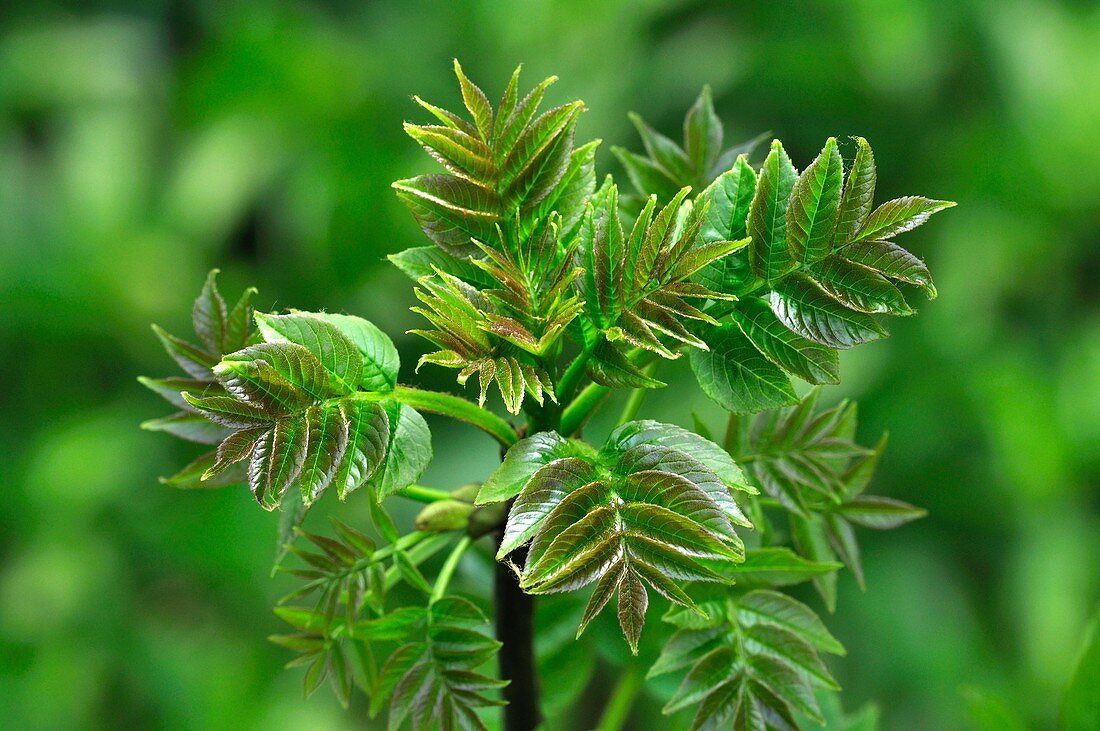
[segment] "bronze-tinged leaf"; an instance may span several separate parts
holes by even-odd
[[[638,644],[645,619],[645,614],[648,607],[648,595],[644,586],[638,579],[634,573],[627,571],[623,575],[618,588],[618,597],[617,612],[620,626],[633,654],[638,655]]]
[[[209,273],[200,294],[194,303],[192,314],[193,325],[196,333],[209,352],[217,354],[221,354],[225,345],[228,315],[227,306],[217,287],[216,280],[219,269],[213,269]]]
[[[816,262],[831,253],[839,208],[843,178],[843,164],[835,138],[830,137],[819,155],[800,175],[793,188],[787,212],[786,231],[788,245],[795,260],[801,262]]]
[[[833,241],[833,250],[849,245],[867,220],[872,208],[877,176],[873,153],[867,140],[861,137],[856,137],[857,151],[846,180],[838,215],[837,224]]]
[[[757,277],[770,282],[784,275],[791,267],[793,262],[787,240],[787,211],[797,175],[794,167],[779,141],[775,139],[761,171],[750,207],[747,222],[747,232],[752,240],[749,251],[752,270]]]
[[[732,566],[744,558],[743,547],[723,506],[728,502],[733,512],[748,524],[711,468],[673,447],[645,441],[645,433],[683,445],[700,442],[676,438],[675,427],[630,429],[628,433],[617,432],[598,455],[583,452],[551,461],[533,473],[512,506],[498,559],[531,539],[519,584],[529,593],[540,594],[576,590],[593,582],[597,584],[581,622],[581,632],[618,591],[620,617],[628,644],[636,651],[648,600],[647,585],[674,603],[699,611],[680,584],[687,581],[725,582],[715,567]],[[534,442],[522,447],[507,471],[514,474],[522,456],[539,454]],[[568,444],[558,438],[539,436],[549,453]]]

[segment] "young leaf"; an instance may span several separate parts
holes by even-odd
[[[700,233],[700,241],[706,243],[723,240],[736,241],[748,237],[747,220],[757,184],[757,175],[743,155],[737,158],[732,168],[718,176],[698,197],[696,205],[705,206],[706,211]],[[698,273],[698,280],[706,286],[716,291],[729,294],[737,294],[752,283],[753,275],[749,263],[749,249],[747,248],[707,265]]]
[[[848,521],[864,527],[880,530],[893,529],[912,521],[924,517],[928,512],[924,510],[894,499],[883,497],[858,495],[838,506],[835,510]]]
[[[730,489],[755,495],[755,489],[748,485],[742,471],[726,451],[708,439],[678,426],[650,420],[638,420],[622,424],[610,434],[599,454],[606,460],[618,459],[628,451],[638,446],[647,445],[669,448],[689,456],[709,469]]]
[[[389,440],[382,463],[373,481],[376,496],[380,500],[416,482],[427,468],[432,458],[431,434],[422,416],[408,405],[389,402],[384,404],[389,424]]]
[[[764,139],[766,134],[722,151],[724,133],[722,124],[715,112],[710,88],[705,86],[686,115],[683,124],[683,147],[655,131],[636,114],[629,115],[642,139],[647,155],[643,157],[617,147],[612,150],[623,165],[639,197],[644,199],[654,194],[662,205],[672,199],[680,188],[689,186],[698,191],[704,189],[721,174],[729,170],[739,156],[749,156]]]
[[[843,165],[835,138],[829,138],[820,154],[801,174],[794,186],[790,203],[786,212],[786,224],[787,240],[795,261],[810,263],[820,260],[831,252],[843,180]]]
[[[794,274],[775,283],[771,296],[771,307],[776,316],[788,329],[806,338],[835,349],[845,349],[885,337],[887,332],[869,315],[849,309],[828,295],[820,286],[804,275]]]
[[[227,428],[199,414],[192,412],[178,412],[169,416],[145,421],[140,425],[144,430],[165,432],[186,440],[203,444],[218,444],[231,433]]]
[[[683,125],[684,146],[696,176],[695,184],[701,187],[706,184],[708,174],[713,170],[721,154],[721,149],[724,133],[723,126],[714,109],[711,88],[705,85],[696,101],[686,114]]]
[[[686,325],[692,321],[714,324],[715,320],[687,301],[691,300],[722,299],[726,297],[689,280],[696,272],[743,247],[745,242],[718,241],[700,244],[698,238],[704,211],[694,205],[678,225],[677,218],[688,191],[684,188],[665,206],[657,212],[655,198],[649,201],[635,221],[628,236],[623,230],[618,212],[618,191],[614,185],[606,185],[585,215],[578,233],[583,274],[577,281],[591,330],[602,332],[608,341],[621,341],[671,359],[679,356],[664,343],[667,338],[696,347],[706,346]]]
[[[770,282],[780,277],[788,271],[793,262],[787,240],[787,212],[797,176],[796,171],[781,143],[775,139],[762,168],[750,207],[747,222],[747,232],[752,240],[749,250],[751,267],[756,276]]]
[[[443,122],[443,126],[405,124],[406,132],[449,172],[394,182],[399,199],[408,207],[426,235],[449,254],[460,259],[480,256],[474,241],[490,242],[498,224],[516,226],[524,237],[553,210],[559,212],[570,230],[579,217],[585,199],[594,186],[593,144],[575,150],[573,137],[576,120],[584,109],[583,102],[574,101],[535,116],[546,88],[555,78],[547,79],[517,103],[518,68],[499,107],[495,112],[482,91],[469,80],[456,63],[455,71],[465,104],[473,119],[473,125],[453,114],[416,100]]]
[[[410,248],[395,254],[388,255],[388,260],[415,282],[426,276],[432,276],[439,270],[456,277],[478,288],[492,287],[497,283],[469,259],[462,259],[452,256],[437,246],[423,246]]]
[[[735,728],[763,729],[765,716],[783,721],[779,728],[794,728],[793,714],[802,713],[821,719],[813,692],[815,688],[834,689],[838,686],[821,659],[819,651],[844,652],[809,608],[777,592],[756,590],[740,596],[727,595],[707,604],[709,620],[702,624],[682,610],[668,613],[664,619],[679,627],[648,674],[652,677],[688,668],[685,678],[663,711],[668,714],[689,706],[697,707],[692,729],[726,727],[732,722]]]
[[[819,515],[800,516],[792,513],[789,517],[791,533],[799,553],[810,561],[823,565],[832,565],[839,569],[839,564],[832,563],[838,558],[833,550],[826,533],[823,519]],[[834,571],[813,577],[813,584],[829,612],[835,612],[837,592],[837,576]]]
[[[823,576],[834,574],[842,565],[835,561],[835,557],[828,557],[821,560],[810,560],[786,548],[778,547],[747,549],[744,562],[737,564],[726,564],[720,567],[713,567],[723,576],[741,586],[762,587],[781,587],[818,579]]]
[[[317,313],[315,316],[333,326],[355,345],[362,359],[362,374],[357,387],[368,391],[385,392],[393,390],[396,385],[400,366],[399,355],[391,339],[373,323],[355,316],[335,313]]]
[[[833,349],[802,337],[786,327],[778,320],[768,304],[759,298],[751,297],[740,300],[731,314],[731,318],[749,340],[765,357],[788,373],[813,384],[828,383],[834,384],[839,382],[839,360],[837,352]]]
[[[339,393],[350,393],[358,388],[363,370],[363,359],[357,348],[343,332],[321,318],[307,313],[297,312],[283,315],[257,313],[255,317],[261,334],[267,343],[291,343],[303,346],[316,357],[329,376],[333,390]]]
[[[851,309],[866,313],[885,313],[895,315],[912,315],[913,311],[906,302],[901,292],[884,277],[870,268],[834,255],[827,257],[813,266],[812,271],[819,286],[834,298]]]
[[[909,196],[888,201],[882,204],[872,212],[854,237],[853,242],[886,240],[895,235],[909,231],[923,224],[935,213],[956,205],[954,202],[935,200],[919,196]]]
[[[581,456],[592,453],[583,443],[566,440],[555,432],[540,432],[517,442],[507,452],[499,467],[490,474],[481,487],[474,504],[481,505],[510,500],[518,494],[537,471],[554,460],[572,456]]]
[[[843,249],[838,255],[849,261],[865,266],[887,277],[919,286],[924,290],[929,299],[935,299],[937,292],[928,269],[922,261],[904,249],[891,242],[883,241],[859,242]]]
[[[194,303],[192,315],[193,325],[196,333],[209,352],[222,352],[226,339],[228,313],[225,301],[218,290],[215,281],[219,270],[213,269],[209,273],[206,281],[199,296]]]
[[[736,413],[750,413],[794,403],[797,398],[788,376],[777,366],[761,354],[737,325],[724,324],[703,333],[709,350],[691,352],[690,361],[692,369],[703,391],[726,410]]]
[[[869,144],[863,137],[856,137],[857,151],[847,176],[841,201],[833,243],[833,249],[841,248],[851,243],[857,233],[863,226],[871,212],[877,177],[873,153]]]
[[[455,597],[445,597],[430,604],[414,628],[423,639],[402,645],[387,660],[372,691],[372,712],[379,710],[389,701],[389,729],[396,731],[404,726],[407,720],[413,729],[439,728],[444,731],[488,729],[477,713],[477,708],[504,705],[489,694],[508,683],[480,674],[477,669],[493,657],[501,645],[489,635],[488,619],[473,604]]]

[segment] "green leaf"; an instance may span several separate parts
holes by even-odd
[[[630,113],[628,117],[637,130],[649,157],[668,173],[673,180],[691,180],[695,163],[675,142],[653,129],[638,114]],[[693,136],[693,140],[699,145],[700,141]]]
[[[585,454],[587,448],[581,443],[567,440],[554,432],[540,432],[517,442],[509,448],[500,465],[490,474],[481,487],[474,504],[481,505],[510,500],[518,494],[537,471],[552,461],[569,456],[579,456]]]
[[[597,194],[595,203],[588,210],[578,232],[580,262],[583,270],[577,281],[591,328],[600,331],[607,340],[645,349],[669,359],[680,357],[664,341],[670,340],[700,348],[706,347],[687,324],[693,321],[714,324],[716,320],[687,301],[727,298],[689,279],[708,264],[718,261],[745,245],[744,241],[720,241],[698,244],[703,212],[698,205],[684,210],[682,220],[677,221],[689,189],[681,189],[666,206],[657,211],[655,198],[648,201],[626,236],[619,217],[617,188],[609,183]]]
[[[723,126],[714,109],[710,86],[704,86],[699,96],[687,113],[683,124],[684,140],[684,147],[691,162],[693,170],[696,174],[696,182],[706,182],[698,180],[700,172],[704,176],[714,169],[720,155],[723,136]]]
[[[425,578],[416,565],[412,562],[404,551],[397,551],[394,555],[394,563],[404,581],[411,586],[427,596],[432,595],[432,586]]]
[[[867,141],[861,137],[856,137],[857,151],[847,177],[841,201],[833,243],[834,249],[848,245],[863,226],[871,212],[876,183],[876,169],[873,153]]]
[[[839,360],[837,352],[833,349],[802,337],[785,327],[777,318],[767,303],[756,297],[740,299],[730,317],[754,346],[773,363],[787,372],[813,384],[828,383],[834,384],[839,382]]]
[[[308,450],[298,480],[301,497],[306,506],[310,505],[335,479],[348,446],[349,436],[349,422],[336,404],[324,407],[312,407],[306,413]]]
[[[225,330],[225,339],[221,352],[228,353],[246,346],[250,339],[253,320],[253,309],[251,305],[251,298],[258,291],[253,287],[249,287],[242,294],[240,298],[228,315]]]
[[[211,370],[218,361],[217,356],[204,351],[196,346],[168,333],[158,326],[153,324],[152,329],[167,352],[191,378],[207,382],[212,380]]]
[[[637,193],[644,198],[655,194],[660,203],[667,203],[682,187],[689,186],[698,191],[707,187],[714,179],[734,165],[734,161],[741,155],[748,156],[768,135],[764,135],[722,151],[723,125],[715,113],[710,87],[705,87],[687,113],[683,123],[683,147],[656,131],[635,114],[629,115],[641,137],[647,156],[636,155],[620,148],[612,149],[622,163]]]
[[[407,405],[390,402],[384,405],[389,421],[389,442],[381,468],[374,480],[377,496],[379,500],[416,482],[425,471],[432,458],[431,434],[426,423],[419,413]]]
[[[339,404],[339,410],[348,427],[346,448],[338,463],[333,479],[341,500],[370,480],[380,466],[391,442],[391,427],[387,412],[380,404],[356,399],[344,399]]]
[[[199,397],[187,392],[182,392],[182,396],[185,402],[191,407],[198,410],[215,422],[234,429],[239,429],[271,424],[274,418],[259,407],[243,401],[238,400],[230,396],[219,396]]]
[[[226,356],[214,369],[214,373],[223,387],[234,397],[274,414],[284,414],[303,409],[315,401],[340,394],[321,362],[304,346],[290,342],[278,342],[253,345]]]
[[[531,540],[526,563],[521,573],[521,586],[529,593],[540,594],[574,590],[596,581],[598,585],[581,622],[581,631],[606,605],[613,594],[619,593],[620,619],[629,644],[636,648],[647,602],[646,585],[677,605],[695,606],[679,584],[685,581],[719,581],[722,566],[742,559],[743,546],[730,520],[747,523],[722,480],[702,460],[715,464],[735,488],[746,489],[734,462],[715,445],[678,427],[650,422],[630,422],[616,431],[598,454],[583,453],[551,460],[532,473],[511,508],[497,560]],[[562,441],[555,437],[539,437],[516,452],[512,462],[501,470],[518,481]]]
[[[786,586],[800,583],[833,573],[843,565],[833,560],[808,560],[786,548],[778,547],[750,549],[746,551],[744,563],[736,564],[729,564],[714,568],[724,576],[735,581],[741,586],[766,587]]]
[[[268,430],[264,427],[258,427],[236,431],[224,439],[216,450],[217,460],[203,475],[203,479],[208,479],[234,465],[247,459],[258,441]]]
[[[553,457],[534,470],[528,478],[523,481],[523,489],[510,509],[506,527],[497,554],[498,561],[533,538],[542,526],[545,520],[566,495],[597,478],[598,474],[589,462],[577,456]],[[508,472],[517,477],[516,473],[533,465],[521,456],[507,467]],[[506,469],[504,463],[497,472]]]
[[[494,111],[484,94],[456,68],[464,102],[473,119],[473,123],[417,99],[418,103],[443,122],[443,126],[404,125],[406,132],[449,172],[394,182],[398,197],[411,211],[426,235],[449,254],[460,259],[480,256],[473,241],[490,242],[498,224],[516,228],[524,238],[553,211],[561,212],[567,234],[573,227],[594,184],[593,144],[574,149],[574,126],[585,105],[577,100],[536,115],[546,89],[554,80],[553,76],[540,84],[520,102],[517,97],[518,73],[513,75],[499,109]]]
[[[749,249],[751,267],[756,276],[771,282],[786,273],[793,263],[787,240],[787,211],[797,175],[796,171],[780,142],[775,140],[762,168],[749,211],[747,222],[747,233],[753,239]]]
[[[638,655],[638,644],[644,623],[646,611],[648,607],[648,595],[644,586],[634,573],[630,571],[624,571],[617,588],[618,596],[617,612],[620,626],[633,654]]]
[[[838,252],[838,255],[857,264],[861,264],[890,278],[922,287],[929,299],[935,299],[937,292],[928,269],[922,261],[904,249],[891,242],[885,241],[866,241],[851,245]]]
[[[452,256],[437,246],[414,247],[395,254],[388,255],[387,259],[415,282],[424,277],[435,275],[436,268],[480,288],[494,287],[495,281],[469,259],[463,259]]]
[[[298,476],[304,463],[308,446],[308,426],[303,415],[279,421],[257,441],[253,450],[248,468],[249,487],[257,501],[263,508],[270,511],[277,508],[283,495]]]
[[[797,334],[826,346],[838,349],[846,349],[887,336],[885,330],[869,315],[849,309],[831,297],[815,283],[804,275],[795,274],[776,282],[771,295],[771,308],[781,323]]]
[[[700,233],[700,241],[705,243],[724,240],[731,241],[741,240],[747,236],[747,219],[757,184],[757,175],[744,156],[739,156],[731,169],[718,176],[698,197],[695,205],[704,206],[706,211]],[[753,275],[749,263],[748,249],[732,254],[706,266],[698,274],[698,280],[715,291],[726,293],[737,293],[752,283]]]
[[[820,651],[843,655],[845,651],[839,641],[830,633],[817,615],[806,605],[782,593],[766,590],[755,590],[747,593],[737,601],[736,613],[739,623],[744,626],[750,626],[761,623],[778,627],[797,634]]]
[[[491,104],[481,89],[471,82],[465,75],[457,59],[453,59],[454,71],[459,82],[464,104],[473,117],[478,132],[482,139],[486,140],[490,137],[493,124],[493,114]]]
[[[718,564],[731,561],[739,556],[739,541],[717,505],[704,492],[682,476],[654,471],[636,472],[614,482],[590,481],[571,489],[541,521],[521,577],[521,585],[532,594],[576,589],[598,579],[605,573],[618,570],[616,562],[622,560],[624,571],[635,574],[671,601],[681,603],[690,601],[671,580],[717,580],[717,574],[701,565],[706,558]],[[539,490],[542,486],[533,480],[527,490]]]
[[[602,339],[596,346],[586,364],[586,373],[595,383],[612,388],[657,388],[668,385],[649,376],[644,369],[638,367],[618,348]]]
[[[191,412],[179,412],[169,416],[145,421],[141,424],[141,428],[150,431],[156,431],[165,432],[186,440],[203,444],[218,444],[230,433],[227,428],[210,420],[203,415]]]
[[[192,320],[195,331],[209,352],[222,353],[226,342],[228,314],[226,304],[217,288],[216,279],[219,270],[213,269],[209,273],[201,292],[194,304],[192,312]]]
[[[834,254],[812,266],[812,273],[819,286],[835,299],[847,307],[860,312],[869,313],[885,313],[895,315],[912,315],[913,311],[906,302],[901,292],[884,277],[870,268],[850,261]]]
[[[884,202],[871,213],[854,238],[853,242],[883,240],[913,229],[923,224],[935,213],[956,205],[954,202],[935,200],[919,196],[908,196]]]
[[[927,511],[904,502],[885,497],[862,495],[858,495],[835,509],[848,520],[864,527],[882,530],[893,529],[927,515]]]
[[[750,413],[794,403],[797,398],[787,375],[777,366],[761,354],[737,325],[725,324],[711,329],[703,335],[710,350],[703,351],[693,350],[690,355],[691,367],[703,391],[726,410],[736,413]]]
[[[796,634],[781,628],[765,624],[755,624],[745,630],[744,637],[747,652],[751,654],[767,656],[797,670],[806,675],[822,687],[839,690],[839,686],[828,671],[813,647]]]
[[[594,140],[572,151],[568,165],[561,179],[539,204],[535,215],[541,220],[545,220],[553,210],[561,216],[561,232],[563,239],[568,239],[575,230],[582,217],[586,205],[596,188],[595,167],[595,153],[602,141]]]
[[[203,395],[224,395],[224,391],[219,385],[212,383],[189,378],[172,377],[156,379],[139,376],[137,380],[144,386],[160,396],[173,405],[184,410],[188,409],[189,405],[181,394],[185,391]]]
[[[400,365],[398,352],[389,336],[372,323],[356,316],[333,313],[317,313],[316,316],[334,326],[354,344],[362,358],[363,368],[359,386],[363,389],[376,392],[389,392],[396,387]]]
[[[502,205],[498,195],[470,181],[450,175],[431,174],[392,183],[400,200],[410,211],[426,236],[450,255],[459,258],[469,258],[477,255],[477,248],[472,239],[486,240],[492,235],[495,225],[500,222]]]
[[[674,449],[696,460],[710,470],[729,488],[752,494],[755,489],[747,484],[741,469],[724,449],[704,437],[680,427],[651,420],[637,420],[620,425],[610,435],[600,454],[607,458],[613,456],[620,457],[632,448],[642,445],[653,445]]]
[[[794,186],[790,203],[786,212],[786,224],[787,240],[794,259],[800,262],[814,262],[823,258],[831,252],[843,181],[843,164],[835,139],[830,137],[818,157],[802,172]]]
[[[372,692],[372,712],[377,712],[389,701],[388,728],[394,731],[403,727],[407,720],[413,729],[439,728],[444,731],[488,728],[476,713],[478,708],[503,705],[500,701],[488,695],[508,683],[478,673],[476,669],[495,655],[501,644],[489,635],[488,620],[473,604],[454,597],[445,597],[429,605],[421,625],[424,640],[406,644],[396,650],[385,663]]]
[[[652,677],[687,668],[686,676],[662,712],[669,713],[694,705],[697,709],[692,728],[726,727],[763,729],[765,715],[780,728],[795,728],[795,713],[818,715],[813,689],[835,689],[837,684],[820,658],[819,651],[844,653],[813,611],[799,602],[774,591],[758,590],[739,595],[728,592],[708,591],[709,600],[702,603],[709,613],[705,622],[683,610],[675,609],[664,618],[679,628],[665,645],[648,675]]]
[[[212,489],[233,486],[245,485],[247,479],[244,469],[239,465],[221,472],[215,477],[203,480],[203,477],[216,461],[216,451],[210,451],[198,457],[174,475],[160,478],[161,483],[174,488],[186,490],[197,489]]]
[[[849,478],[847,470],[850,460],[867,455],[869,451],[853,442],[845,430],[855,417],[854,406],[844,403],[830,409],[819,411],[815,409],[819,390],[815,389],[795,407],[757,417],[749,433],[746,448],[751,475],[769,495],[779,501],[791,512],[802,515],[819,504],[840,505]]]
[[[329,385],[334,392],[345,394],[356,391],[363,373],[363,359],[355,345],[338,329],[321,318],[308,313],[295,312],[284,315],[257,313],[255,317],[260,332],[266,342],[296,344],[305,348],[316,357],[329,376]]]
[[[623,166],[632,185],[643,196],[654,195],[660,201],[668,201],[676,194],[680,187],[672,176],[657,163],[618,146],[610,148],[612,152]]]
[[[825,533],[830,545],[838,557],[853,574],[861,590],[866,590],[860,550],[852,524],[833,511],[824,515]]]

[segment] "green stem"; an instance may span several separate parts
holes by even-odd
[[[436,533],[434,534],[424,534],[429,536],[406,551],[406,556],[414,565],[418,566],[433,556],[449,543],[453,536],[445,533]],[[401,581],[401,572],[395,565],[385,571],[384,588],[387,593]]]
[[[559,433],[566,437],[573,436],[587,421],[595,410],[611,392],[610,388],[593,383],[588,385],[563,411],[559,429]]]
[[[472,545],[473,539],[465,534],[456,545],[447,558],[436,580],[431,597],[429,602],[435,602],[442,598],[463,554]]]
[[[450,493],[439,489],[418,485],[411,485],[396,492],[395,494],[417,502],[428,503],[449,499],[453,497]]]
[[[639,668],[630,666],[619,678],[597,727],[595,731],[620,731],[624,726],[630,715],[634,701],[642,686],[643,677]]]
[[[518,437],[512,426],[504,419],[468,400],[452,394],[423,390],[407,386],[397,386],[393,393],[397,400],[418,410],[444,415],[470,424],[484,431],[495,438],[503,447],[509,447],[517,441]]]
[[[574,359],[567,368],[559,381],[556,393],[558,401],[562,403],[571,398],[585,372],[585,367],[592,354],[592,349],[584,348]]]
[[[651,389],[644,387],[639,387],[631,390],[627,401],[619,418],[618,424],[621,425],[635,419],[646,396]],[[642,373],[647,376],[651,376],[655,368],[655,363],[650,363],[642,369]]]

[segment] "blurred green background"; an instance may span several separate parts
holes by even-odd
[[[0,439],[0,728],[337,728],[361,726],[361,707],[344,714],[327,690],[302,700],[300,671],[282,672],[287,654],[264,640],[280,626],[268,608],[288,584],[269,577],[277,519],[237,492],[178,493],[156,484],[196,451],[136,425],[166,410],[134,377],[174,373],[148,328],[150,321],[186,334],[190,304],[208,268],[220,266],[227,297],[256,283],[261,307],[345,310],[367,317],[394,334],[408,367],[424,346],[409,335],[411,288],[382,258],[422,239],[390,191],[389,181],[431,168],[400,127],[403,119],[420,119],[412,93],[448,107],[459,103],[449,64],[454,55],[494,98],[516,63],[524,62],[527,82],[558,74],[553,100],[581,97],[589,104],[579,135],[604,137],[598,169],[616,172],[609,145],[639,147],[625,115],[634,109],[671,135],[702,84],[710,82],[730,140],[771,129],[804,166],[827,135],[865,135],[877,150],[880,198],[919,193],[960,203],[905,242],[929,261],[942,295],[915,318],[893,322],[891,340],[844,354],[844,385],[830,391],[860,399],[864,442],[889,429],[892,441],[874,490],[928,507],[930,517],[892,534],[865,536],[866,595],[845,575],[833,630],[850,650],[836,665],[848,708],[877,699],[885,729],[966,728],[999,709],[1036,728],[1055,726],[1061,696],[1100,592],[1100,7],[1091,2],[887,0],[781,3],[629,2],[250,2],[135,0],[73,4],[38,2],[8,8],[0,18]],[[497,457],[490,441],[433,419],[437,463],[424,481],[446,487],[483,475]],[[717,419],[710,405],[661,393],[642,412],[689,424],[693,407]],[[488,574],[471,564],[458,588],[483,592]],[[444,386],[450,376],[428,368],[423,381]],[[342,513],[362,521],[362,506],[351,500]]]

